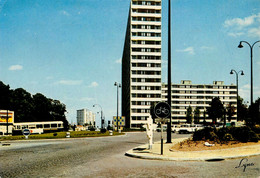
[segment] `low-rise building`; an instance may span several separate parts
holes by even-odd
[[[212,122],[212,119],[208,118],[208,116],[205,112],[210,105],[209,105],[213,98],[218,97],[226,108],[231,104],[235,109],[235,115],[233,115],[231,122],[236,122],[237,98],[237,86],[232,84],[230,85],[224,85],[224,81],[214,81],[213,84],[194,84],[189,80],[182,80],[180,84],[172,84],[171,88],[172,92],[171,91],[172,99],[172,109],[171,107],[172,115],[172,123],[182,123],[186,122],[187,107],[191,106],[193,111],[194,111],[196,107],[200,109],[200,122],[202,123],[204,119],[204,114],[207,122]],[[167,89],[167,84],[162,84],[162,101],[167,102],[167,98],[168,92],[167,94],[168,87]],[[220,120],[217,121],[220,122]]]

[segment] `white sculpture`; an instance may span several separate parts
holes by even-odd
[[[147,120],[147,124],[142,127],[146,128],[146,133],[149,140],[149,149],[152,149],[153,139],[153,131],[156,130],[157,124],[153,124],[153,120],[151,116],[151,114]]]

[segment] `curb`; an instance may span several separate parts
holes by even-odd
[[[234,159],[248,157],[256,156],[260,155],[260,153],[244,155],[234,156],[217,157],[207,158],[202,158],[204,157],[198,158],[178,158],[162,156],[154,156],[142,155],[128,152],[133,150],[129,150],[129,151],[125,153],[125,156],[136,158],[142,159],[157,160],[174,161],[221,161],[227,159]]]
[[[201,155],[202,157],[184,158],[178,158],[170,156],[162,155],[153,155],[151,154],[153,153],[148,151],[144,152],[137,152],[135,153],[133,149],[132,149],[125,152],[125,156],[142,159],[156,160],[173,161],[207,161],[209,162],[222,161],[226,159],[235,159],[249,157],[255,156],[259,156],[260,154],[259,149],[254,153],[241,155],[225,156],[214,156],[210,157],[210,155],[207,157],[203,157],[203,151]],[[138,148],[143,147],[147,148],[148,147],[147,143],[146,145],[142,145],[135,148]],[[185,155],[185,152],[180,153],[184,155]],[[150,153],[151,155],[147,155]]]

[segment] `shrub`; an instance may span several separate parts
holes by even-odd
[[[103,128],[100,130],[101,133],[105,133],[106,131],[107,130]]]
[[[214,131],[214,129],[210,127],[206,127],[202,129],[195,132],[194,132],[193,136],[193,140],[195,141],[206,140],[211,140],[212,134],[209,134]]]
[[[242,142],[248,142],[252,141],[253,142],[257,142],[259,139],[258,135],[249,127],[236,127],[222,128],[218,129],[206,127],[204,129],[196,131],[193,135],[193,140],[196,141],[204,140],[219,141],[229,141],[234,140]],[[257,131],[259,130],[257,129],[256,129]]]
[[[215,132],[214,133],[214,129],[211,133],[210,131],[210,137],[208,139],[211,141],[218,141],[219,139],[219,138]]]
[[[248,127],[232,127],[230,130],[230,132],[234,138],[234,139],[239,141],[241,142],[245,142],[254,141],[258,140],[258,138],[255,132],[253,131]]]
[[[233,138],[231,134],[227,133],[226,133],[223,138],[222,140],[226,141],[230,141],[234,139]]]
[[[251,127],[251,130],[255,132],[256,134],[260,134],[260,127]]]
[[[91,131],[95,131],[95,128],[94,127],[90,127],[89,130]]]
[[[223,127],[224,128],[217,129],[216,132],[217,135],[221,142],[222,141],[226,139],[224,138],[227,133],[228,135],[230,131],[229,128]]]
[[[57,133],[53,133],[53,136],[57,136]]]

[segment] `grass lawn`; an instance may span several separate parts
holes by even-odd
[[[71,131],[70,134],[70,138],[90,137],[95,137],[110,136],[108,131],[104,133],[102,133],[98,131]],[[66,138],[66,133],[68,132],[57,132],[53,133],[37,134],[30,135],[28,138],[29,139],[51,139],[62,138]],[[19,135],[15,136],[10,136],[2,137],[1,136],[0,141],[9,140],[19,140],[24,139],[26,138],[22,135]],[[113,132],[113,135],[123,135],[124,133]]]

